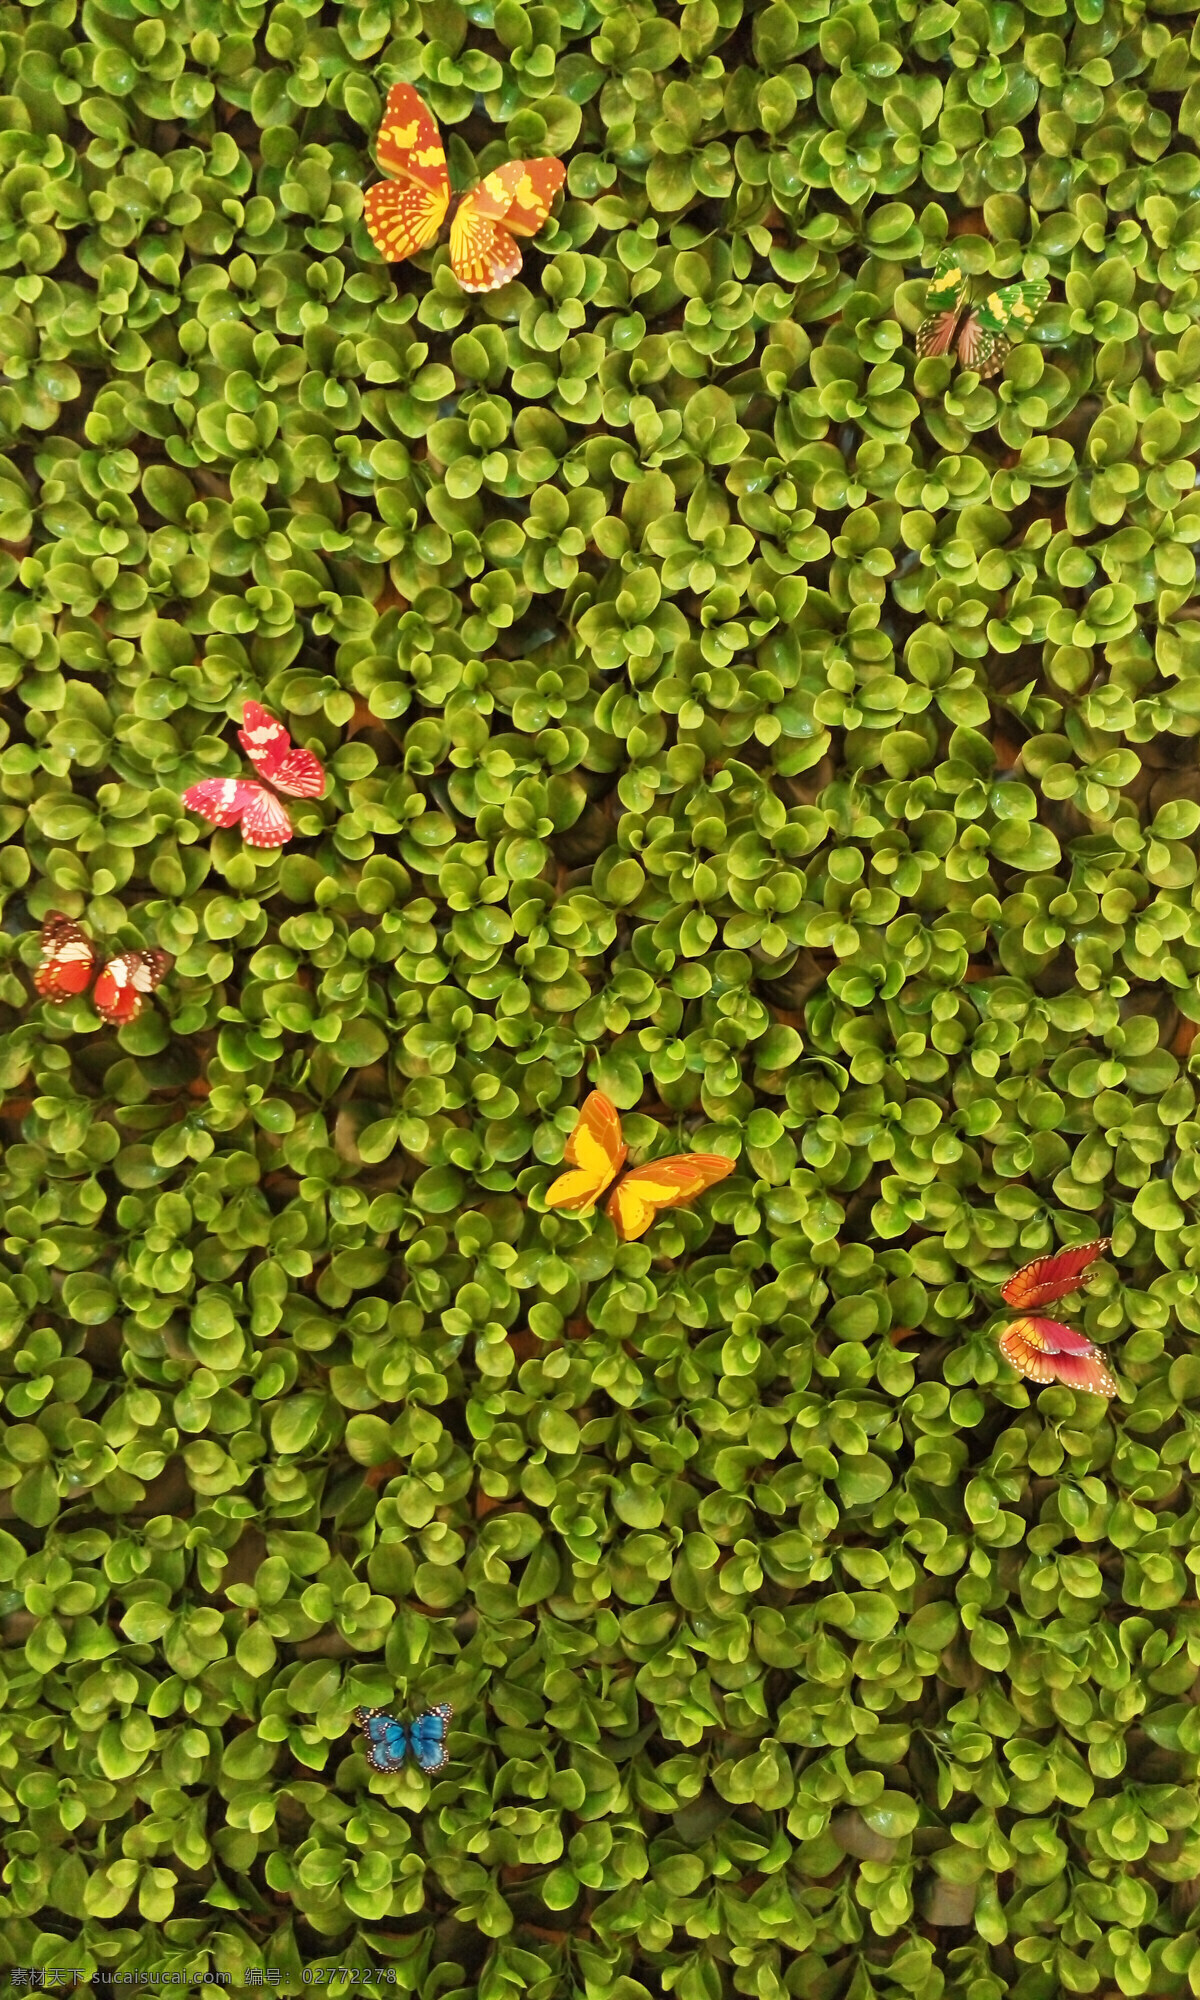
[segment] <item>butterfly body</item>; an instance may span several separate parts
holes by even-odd
[[[1026,333],[1049,294],[1049,285],[1045,280],[1023,281],[993,290],[983,301],[971,307],[960,326],[960,319],[970,299],[970,279],[951,250],[943,253],[928,284],[926,303],[927,315],[918,329],[915,346],[919,358],[948,354],[957,337],[957,351],[960,362],[986,379],[1000,371],[1014,341]]]
[[[39,996],[56,1005],[87,992],[98,961],[92,944],[80,924],[56,911],[46,918],[41,935],[41,961],[33,977]],[[146,997],[154,991],[170,969],[174,959],[163,950],[125,950],[106,961],[96,981],[91,1001],[102,1019],[121,1028],[137,1018]]]
[[[238,738],[253,767],[275,790],[249,779],[219,778],[204,780],[183,792],[182,803],[217,827],[228,828],[240,822],[245,842],[252,847],[271,848],[283,846],[295,832],[291,818],[275,791],[297,798],[321,798],[325,787],[325,771],[313,751],[294,746],[285,727],[256,702],[247,699],[243,708],[243,725]]]
[[[423,1773],[432,1776],[445,1767],[449,1760],[446,1737],[453,1710],[449,1704],[438,1704],[406,1725],[382,1709],[359,1708],[353,1712],[365,1738],[368,1759],[374,1769],[383,1774],[390,1774],[401,1770],[409,1750]]]
[[[635,1240],[649,1229],[660,1209],[682,1205],[733,1173],[735,1162],[718,1155],[682,1154],[630,1170],[613,1188],[605,1210],[623,1241]],[[616,1108],[605,1094],[596,1090],[585,1099],[574,1129],[564,1149],[564,1159],[571,1170],[552,1183],[545,1196],[546,1205],[577,1213],[592,1207],[620,1174],[628,1153]]]
[[[1110,1246],[1110,1239],[1102,1238],[1034,1260],[1017,1271],[1000,1289],[1005,1302],[1027,1315],[1007,1327],[999,1337],[1000,1351],[1017,1371],[1035,1383],[1059,1382],[1110,1398],[1119,1387],[1102,1351],[1081,1332],[1061,1322],[1034,1316],[1036,1309],[1064,1297],[1085,1285],[1091,1264]]]
[[[566,176],[563,162],[548,157],[508,162],[489,173],[475,189],[458,198],[452,196],[443,144],[430,112],[412,86],[401,82],[390,90],[376,145],[378,164],[389,178],[366,191],[363,216],[374,245],[388,262],[399,262],[432,245],[449,213],[451,217],[450,242],[451,265],[460,286],[469,293],[489,292],[508,282],[521,270],[522,256],[515,238],[535,235],[544,224]]]

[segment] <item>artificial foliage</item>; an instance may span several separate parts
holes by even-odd
[[[0,9],[0,1073],[4,1234],[0,1275],[0,1959],[10,1967],[303,1987],[332,1968],[424,2000],[1026,2000],[1200,1993],[1200,1130],[1190,1049],[1199,1014],[1200,26],[1187,0],[328,0],[34,0]],[[439,245],[389,270],[362,222],[386,90],[414,83],[445,137],[455,193],[513,156],[563,159],[566,190],[511,287],[468,298]],[[621,1247],[609,1221],[546,1209],[580,1102],[596,1087],[621,1110],[632,1162],[693,1149],[737,1160],[730,1179]],[[998,1352],[999,1283],[1030,1257],[1104,1234],[1113,1243],[1073,1322],[1104,1348],[1121,1385],[1114,1401],[1021,1381]],[[235,735],[250,698],[329,773],[282,849],[257,851],[181,806],[189,785],[246,774]],[[929,278],[951,241],[974,296],[1048,282],[1048,301],[994,378],[915,349]],[[175,963],[130,1027],[33,996],[39,928],[53,910],[84,922],[99,954],[161,950]],[[371,1774],[354,1709],[415,1715],[453,1706],[446,1770]]]

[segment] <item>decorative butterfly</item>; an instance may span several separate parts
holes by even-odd
[[[410,84],[398,83],[390,90],[376,146],[379,167],[391,178],[367,190],[363,213],[373,243],[387,262],[399,262],[434,243],[452,200],[444,146],[428,108]],[[459,199],[451,224],[450,251],[452,270],[463,290],[473,293],[490,292],[516,277],[523,264],[515,236],[533,236],[542,228],[566,176],[563,162],[547,157],[509,162],[489,173],[475,189]]]
[[[1023,1267],[1002,1286],[1001,1294],[1006,1303],[1022,1310],[1030,1310],[1061,1298],[1078,1289],[1087,1281],[1088,1269],[1110,1246],[1111,1239],[1102,1238],[1034,1260]]]
[[[285,806],[265,786],[246,779],[214,778],[192,785],[182,795],[183,804],[220,828],[231,827],[240,820],[245,840],[252,847],[270,848],[283,846],[295,831]],[[238,739],[257,772],[279,791],[296,798],[319,798],[324,794],[326,773],[313,751],[295,747],[285,727],[253,700],[244,702],[243,726]]]
[[[735,1162],[719,1155],[685,1154],[661,1159],[630,1171],[614,1188],[606,1210],[623,1242],[640,1237],[651,1227],[659,1209],[678,1206],[693,1199],[734,1171]],[[577,1213],[592,1207],[619,1172],[628,1153],[616,1107],[604,1093],[593,1090],[584,1101],[574,1129],[564,1148],[564,1159],[572,1171],[560,1175],[545,1193],[546,1205]]]
[[[1084,1335],[1061,1322],[1037,1318],[1022,1318],[1004,1330],[999,1340],[1000,1351],[1018,1372],[1034,1382],[1045,1384],[1057,1380],[1068,1386],[1111,1398],[1117,1393],[1118,1385],[1101,1350]]]
[[[448,1704],[437,1704],[407,1726],[383,1710],[362,1708],[354,1710],[354,1718],[361,1728],[366,1741],[368,1760],[376,1771],[385,1774],[397,1772],[402,1768],[406,1753],[410,1749],[421,1770],[431,1776],[443,1769],[450,1759],[445,1738],[454,1709]]]
[[[1059,1321],[1029,1317],[1018,1320],[1003,1331],[999,1341],[1000,1351],[1019,1372],[1035,1382],[1047,1383],[1056,1379],[1069,1386],[1108,1397],[1116,1395],[1118,1386],[1102,1351],[1083,1334]],[[1005,1302],[1026,1312],[1064,1297],[1086,1284],[1089,1268],[1111,1244],[1106,1237],[1031,1261],[1001,1287]]]
[[[33,978],[39,995],[54,1005],[85,993],[98,963],[90,941],[80,924],[60,913],[51,913],[44,923],[41,936],[41,960]],[[125,950],[104,963],[92,994],[92,1003],[103,1019],[121,1028],[139,1016],[146,996],[156,990],[175,960],[162,950]]]
[[[1000,371],[1014,341],[1026,333],[1049,294],[1049,283],[1044,280],[1018,282],[995,290],[971,309],[958,334],[957,349],[960,362],[986,379]],[[970,297],[970,281],[952,249],[942,252],[928,285],[926,303],[928,316],[921,323],[915,340],[918,357],[944,355],[950,350],[958,321]]]

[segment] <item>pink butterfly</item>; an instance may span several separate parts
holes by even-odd
[[[248,779],[208,779],[185,790],[181,802],[218,827],[231,827],[241,821],[244,838],[250,846],[265,848],[280,847],[290,839],[294,830],[290,816],[281,801],[260,784]],[[296,798],[319,798],[324,794],[326,773],[315,754],[306,749],[294,747],[286,729],[254,700],[244,702],[243,726],[238,739],[257,772],[280,792]]]
[[[1068,1386],[1110,1398],[1117,1394],[1118,1385],[1103,1351],[1077,1330],[1061,1322],[1039,1318],[1026,1317],[1018,1320],[1005,1329],[999,1340],[1000,1351],[1018,1372],[1036,1383],[1047,1384],[1057,1379]]]

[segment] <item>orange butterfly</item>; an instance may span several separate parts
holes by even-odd
[[[1026,1310],[1055,1301],[1080,1288],[1086,1281],[1089,1266],[1110,1247],[1111,1239],[1101,1238],[1035,1260],[1024,1266],[1002,1286],[1001,1295],[1009,1305]]]
[[[687,1203],[734,1171],[735,1162],[719,1155],[685,1154],[658,1160],[628,1172],[612,1191],[606,1210],[623,1242],[639,1237],[649,1229],[659,1210]],[[604,1093],[594,1090],[584,1101],[574,1129],[564,1148],[564,1159],[572,1170],[559,1176],[545,1194],[546,1205],[578,1213],[593,1206],[620,1171],[628,1152],[616,1107]]]
[[[371,239],[387,262],[401,261],[434,243],[452,200],[444,147],[428,107],[410,84],[398,83],[390,90],[377,142],[378,164],[391,178],[367,190],[363,212]],[[514,237],[535,235],[543,226],[566,176],[563,162],[547,157],[529,161],[511,161],[488,174],[477,188],[459,200],[451,225],[450,250],[453,271],[464,291],[480,293],[496,289],[520,273],[523,258]]]

